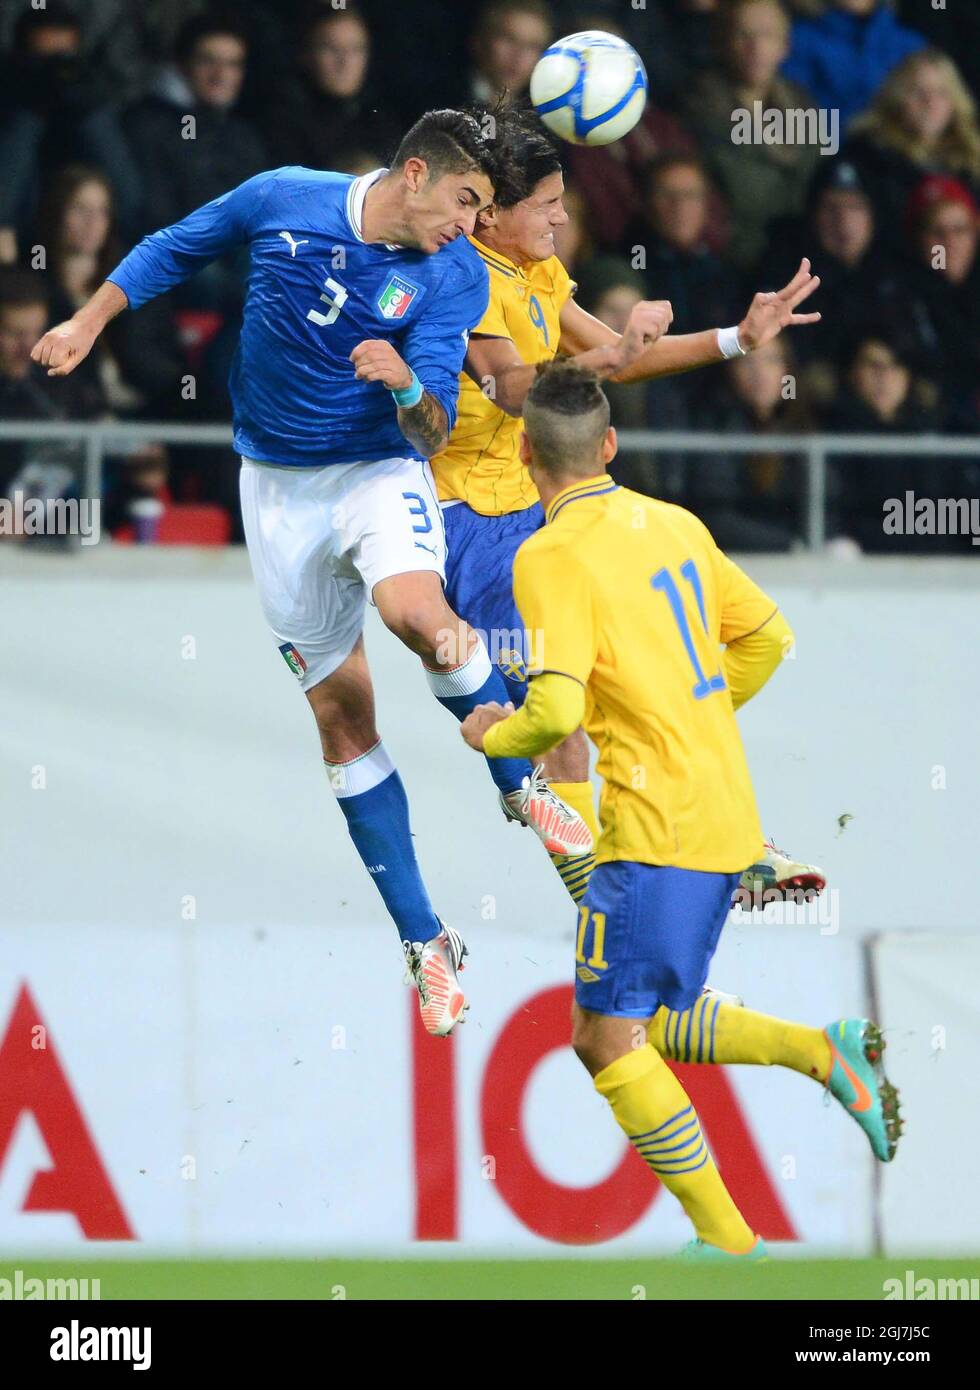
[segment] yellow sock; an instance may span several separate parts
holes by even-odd
[[[701,1240],[735,1254],[750,1250],[756,1239],[728,1192],[707,1149],[696,1113],[682,1086],[650,1043],[622,1056],[599,1072],[594,1079],[595,1088],[607,1099],[620,1126],[650,1168],[681,1203]]]
[[[691,1009],[679,1013],[662,1007],[652,1019],[647,1030],[648,1040],[661,1056],[684,1062],[729,1064],[780,1065],[824,1082],[829,1074],[831,1063],[830,1047],[821,1030],[759,1013],[704,993]]]
[[[588,854],[576,856],[550,855],[552,862],[574,902],[579,903],[586,892],[588,882],[595,865],[595,849]],[[600,831],[595,811],[593,787],[590,781],[585,782],[551,783],[552,791],[576,811],[592,831],[594,846],[598,841]]]

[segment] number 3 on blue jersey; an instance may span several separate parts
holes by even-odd
[[[697,679],[692,691],[694,698],[701,699],[726,688],[725,680],[720,670],[710,677],[706,677],[700,663],[688,621],[682,596],[675,579],[665,566],[650,579],[651,586],[664,594],[669,603]],[[688,559],[680,567],[680,572],[693,591],[706,634],[708,630],[702,585],[694,560]]]
[[[329,292],[320,294],[320,300],[330,307],[330,311],[327,315],[315,309],[310,309],[307,314],[307,319],[322,327],[328,326],[336,321],[348,297],[348,292],[345,288],[332,278],[328,277],[324,283],[325,289]]]

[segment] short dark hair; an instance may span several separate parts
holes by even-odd
[[[491,141],[477,117],[468,111],[453,109],[442,109],[427,112],[411,127],[402,139],[395,154],[392,167],[399,168],[411,158],[424,159],[433,181],[447,174],[458,174],[477,169],[492,180],[495,173],[495,157]]]
[[[490,114],[496,127],[495,150],[496,162],[495,183],[495,200],[499,207],[506,209],[513,207],[531,195],[535,187],[545,178],[562,170],[561,159],[557,148],[536,114],[529,109],[508,108]]]
[[[536,379],[526,399],[524,407],[524,424],[536,461],[550,473],[576,472],[581,465],[594,466],[596,455],[609,427],[610,405],[595,374],[578,366],[568,359],[557,359],[551,363],[538,364]]]
[[[214,35],[228,35],[237,39],[247,51],[249,47],[249,35],[246,29],[233,13],[218,10],[204,13],[188,20],[179,28],[174,45],[174,57],[178,64],[184,65],[192,58],[195,48],[201,40]]]
[[[48,309],[49,305],[49,296],[41,276],[34,272],[23,267],[11,265],[0,267],[0,310],[38,305]]]

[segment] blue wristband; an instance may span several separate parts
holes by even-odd
[[[412,382],[408,387],[399,389],[390,389],[397,406],[404,408],[411,408],[418,404],[424,393],[424,389],[417,375],[412,370]]]

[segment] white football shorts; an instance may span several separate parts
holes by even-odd
[[[334,672],[350,654],[362,630],[366,605],[377,583],[398,573],[433,570],[445,582],[446,540],[430,464],[416,459],[399,458],[311,468],[274,465],[243,458],[240,479],[242,513],[248,551],[265,618],[288,665],[306,691]]]

